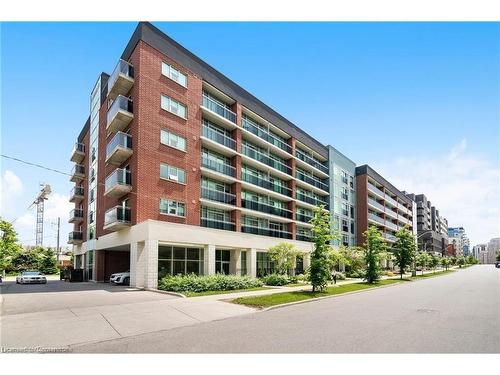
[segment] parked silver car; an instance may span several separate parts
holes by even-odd
[[[21,273],[21,275],[16,277],[16,283],[19,284],[44,284],[48,283],[46,278],[41,272],[37,271],[26,271]]]
[[[117,273],[111,275],[110,278],[110,282],[112,283],[128,285],[130,280],[130,272],[128,271],[125,272]]]

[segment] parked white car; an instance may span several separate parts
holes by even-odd
[[[130,272],[128,271],[125,272],[117,273],[111,275],[110,277],[110,281],[111,283],[128,285],[130,280]]]
[[[41,272],[37,271],[26,271],[21,273],[21,275],[16,277],[16,283],[19,284],[46,284],[47,282],[46,278]]]

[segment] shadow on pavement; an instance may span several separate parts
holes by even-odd
[[[84,282],[80,282],[74,283],[57,280],[48,280],[46,284],[18,284],[14,281],[5,281],[0,284],[0,294],[4,295],[13,294],[36,293],[54,293],[63,292],[86,291],[94,291],[99,290],[112,293],[123,292],[129,293],[135,291],[140,291],[142,290],[131,287],[106,283]]]

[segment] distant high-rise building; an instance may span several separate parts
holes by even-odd
[[[469,253],[469,240],[466,235],[464,227],[453,227],[448,229],[448,239],[449,243],[455,247],[455,254],[457,257],[462,256],[467,256]]]
[[[483,264],[487,263],[487,244],[479,244],[474,246],[472,250],[472,254],[479,262]]]
[[[495,263],[496,259],[496,254],[500,249],[500,237],[496,237],[498,238],[492,238],[489,242],[487,246],[487,262],[485,263],[491,264]]]

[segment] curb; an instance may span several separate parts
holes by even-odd
[[[146,290],[151,292],[155,292],[157,293],[170,295],[177,296],[183,298],[187,298],[187,296],[183,294],[175,292],[170,291],[166,291],[155,289],[143,288],[143,290]]]
[[[268,311],[284,307],[306,303],[317,301],[325,299],[339,297],[354,294],[365,292],[372,290],[381,289],[394,286],[403,283],[403,280],[393,284],[376,287],[370,288],[363,290],[354,291],[328,296],[313,298],[305,300],[292,302],[278,305],[270,306],[269,307],[260,309],[261,312]],[[248,307],[252,307],[253,306],[244,305]]]

